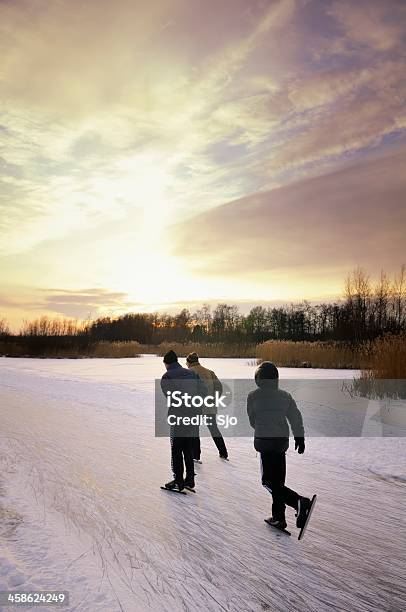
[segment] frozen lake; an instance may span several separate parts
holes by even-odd
[[[298,543],[293,513],[288,515],[292,538],[274,532],[262,522],[270,513],[270,497],[260,485],[258,460],[250,438],[227,439],[231,462],[220,461],[211,438],[202,438],[203,464],[197,467],[197,494],[177,497],[158,488],[171,477],[168,439],[154,437],[154,380],[163,374],[162,359],[148,355],[137,359],[109,360],[62,360],[0,359],[0,589],[70,591],[69,610],[113,612],[155,610],[300,611],[307,610],[396,611],[406,608],[405,563],[405,437],[308,438],[303,457],[289,450],[287,484],[308,496],[317,491],[318,503],[305,539]],[[252,359],[208,359],[202,361],[222,378],[251,378],[256,368]],[[356,372],[281,368],[281,379],[352,378]]]

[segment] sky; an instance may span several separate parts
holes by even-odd
[[[406,115],[405,110],[405,39],[406,3],[401,0],[157,0],[148,2],[131,0],[0,0],[0,315],[15,325],[43,314],[82,318],[133,311],[170,310],[223,301],[242,304],[336,299],[342,292],[345,275],[358,265],[377,277],[382,266],[391,274],[404,263]]]

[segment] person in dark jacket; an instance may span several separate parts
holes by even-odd
[[[262,484],[272,495],[273,500],[272,509],[272,517],[268,520],[273,526],[285,529],[287,525],[285,515],[286,504],[296,509],[297,527],[303,527],[310,507],[310,499],[302,496],[285,485],[286,471],[286,452],[289,446],[289,425],[294,436],[295,442],[295,449],[300,454],[304,453],[305,447],[304,430],[302,416],[292,396],[285,391],[279,389],[278,381],[279,377],[278,369],[273,363],[265,361],[260,364],[255,373],[255,380],[258,388],[249,393],[247,400],[247,411],[250,423],[255,430],[254,447],[260,453]]]
[[[186,488],[195,490],[193,451],[193,437],[198,435],[198,426],[192,425],[185,425],[181,422],[170,426],[171,456],[171,463],[174,479],[165,484],[165,488],[181,491]],[[175,352],[171,350],[165,354],[163,360],[166,370],[161,379],[161,389],[165,396],[170,392],[187,393],[192,396],[198,395],[204,396],[207,391],[205,386],[197,374],[181,366]],[[183,401],[180,406],[168,407],[168,417],[192,417],[201,414],[201,409],[187,406]],[[187,474],[184,480],[184,470]]]

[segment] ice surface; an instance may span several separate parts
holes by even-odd
[[[154,438],[154,379],[162,374],[161,359],[146,355],[138,359],[114,360],[58,360],[0,359],[0,589],[57,589],[70,591],[70,610],[93,611],[195,610],[270,611],[310,610],[393,611],[405,609],[405,457],[405,438],[315,438],[307,440],[305,453],[302,457],[289,450],[287,484],[304,494],[318,493],[318,503],[304,540],[297,542],[293,511],[287,510],[291,539],[270,529],[262,520],[270,514],[270,497],[260,485],[258,460],[250,438],[227,439],[231,462],[220,461],[211,438],[202,438],[203,464],[197,466],[197,493],[179,497],[160,490],[160,485],[170,478],[169,440]],[[205,363],[224,378],[253,376],[254,360],[206,359]],[[281,369],[282,378],[352,377],[355,372]]]

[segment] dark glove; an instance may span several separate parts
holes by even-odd
[[[295,437],[295,450],[297,450],[299,454],[303,454],[305,450],[305,441],[304,437]]]

